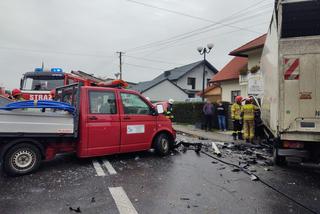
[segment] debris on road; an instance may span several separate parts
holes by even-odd
[[[221,153],[215,142],[212,142],[212,149],[214,150],[214,154],[215,154],[220,157],[221,155]]]
[[[180,197],[180,200],[185,200],[183,201],[190,200],[190,198],[184,197]]]
[[[239,172],[241,170],[238,168],[234,168],[230,171],[233,172]]]
[[[250,179],[253,181],[258,181],[259,180],[258,177],[253,174],[251,174]]]
[[[69,209],[69,210],[77,213],[81,213],[80,207],[77,207],[76,209],[70,206]]]

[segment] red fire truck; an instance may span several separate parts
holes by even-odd
[[[10,111],[0,110],[0,120],[5,122],[0,124],[0,160],[5,171],[11,175],[21,175],[35,171],[39,167],[41,160],[49,160],[54,158],[56,154],[66,152],[75,152],[77,156],[82,158],[147,150],[153,148],[161,155],[167,155],[174,144],[176,135],[172,125],[171,121],[164,116],[162,106],[154,106],[142,95],[134,91],[119,88],[119,84],[109,85],[108,87],[80,86],[78,83],[56,89],[55,99],[64,103],[69,103],[77,109],[72,113],[65,112],[60,110],[30,111],[24,108]],[[36,106],[39,101],[34,103]],[[7,123],[4,121],[11,121]]]
[[[71,73],[65,73],[59,68],[53,68],[49,70],[45,70],[41,68],[36,68],[34,72],[28,72],[24,74],[21,80],[20,85],[20,89],[22,92],[24,99],[29,100],[48,100],[52,99],[50,92],[51,90],[64,85],[68,85],[73,83],[80,82],[85,86],[91,86],[98,85],[98,83],[103,82],[103,80],[94,76],[81,71],[71,71]]]

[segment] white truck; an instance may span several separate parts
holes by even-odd
[[[286,161],[293,161],[303,165],[315,165],[320,166],[320,59],[320,1],[292,0],[277,0],[275,3],[275,8],[269,28],[261,60],[261,70],[263,74],[263,79],[264,91],[261,108],[262,114],[262,119],[267,129],[267,134],[273,142],[274,146],[274,162],[279,165],[286,163]]]

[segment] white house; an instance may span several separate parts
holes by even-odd
[[[260,72],[259,70],[260,60],[266,37],[266,33],[229,53],[229,55],[234,56],[232,60],[215,75],[211,78],[210,84],[219,85],[221,89],[221,100],[229,102],[234,102],[235,97],[239,95],[246,97],[250,95],[257,95],[261,92],[258,91],[260,86],[257,80],[260,76],[259,77]],[[209,87],[205,94],[208,98],[211,91]],[[248,80],[249,80],[250,84],[253,79],[254,83],[249,85],[253,85],[255,87],[248,87]]]
[[[216,69],[207,61],[201,61],[197,62],[186,65],[169,70],[164,72],[151,81],[141,82],[131,88],[133,90],[139,91],[141,93],[145,96],[150,98],[151,100],[158,101],[173,99],[176,101],[184,101],[188,98],[192,98],[196,97],[198,92],[202,91],[203,71],[203,66],[205,66],[205,88],[213,76],[217,73],[217,69]]]

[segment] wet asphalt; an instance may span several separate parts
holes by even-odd
[[[311,213],[308,208],[320,214],[320,173],[315,170],[306,169],[293,166],[282,167],[266,166],[255,164],[248,168],[256,174],[265,182],[297,202],[294,202],[259,181],[252,181],[248,175],[240,171],[235,171],[233,167],[219,162],[207,156],[203,153],[198,154],[191,150],[184,152],[179,150],[165,157],[160,157],[151,152],[142,152],[98,158],[78,159],[74,154],[60,155],[52,161],[43,162],[39,171],[33,174],[19,177],[8,177],[0,172],[0,214],[31,213],[119,213],[115,202],[108,187],[122,187],[138,213],[155,214],[169,213],[173,214],[178,213],[243,213],[247,214],[254,213],[273,213],[277,214],[290,213]],[[107,158],[118,174],[109,175],[107,169],[103,167],[106,176],[97,176],[97,173],[91,161],[96,160],[101,161]],[[223,160],[237,164],[239,160],[239,153],[225,149],[221,149]],[[296,203],[300,203],[308,209],[301,206]]]

